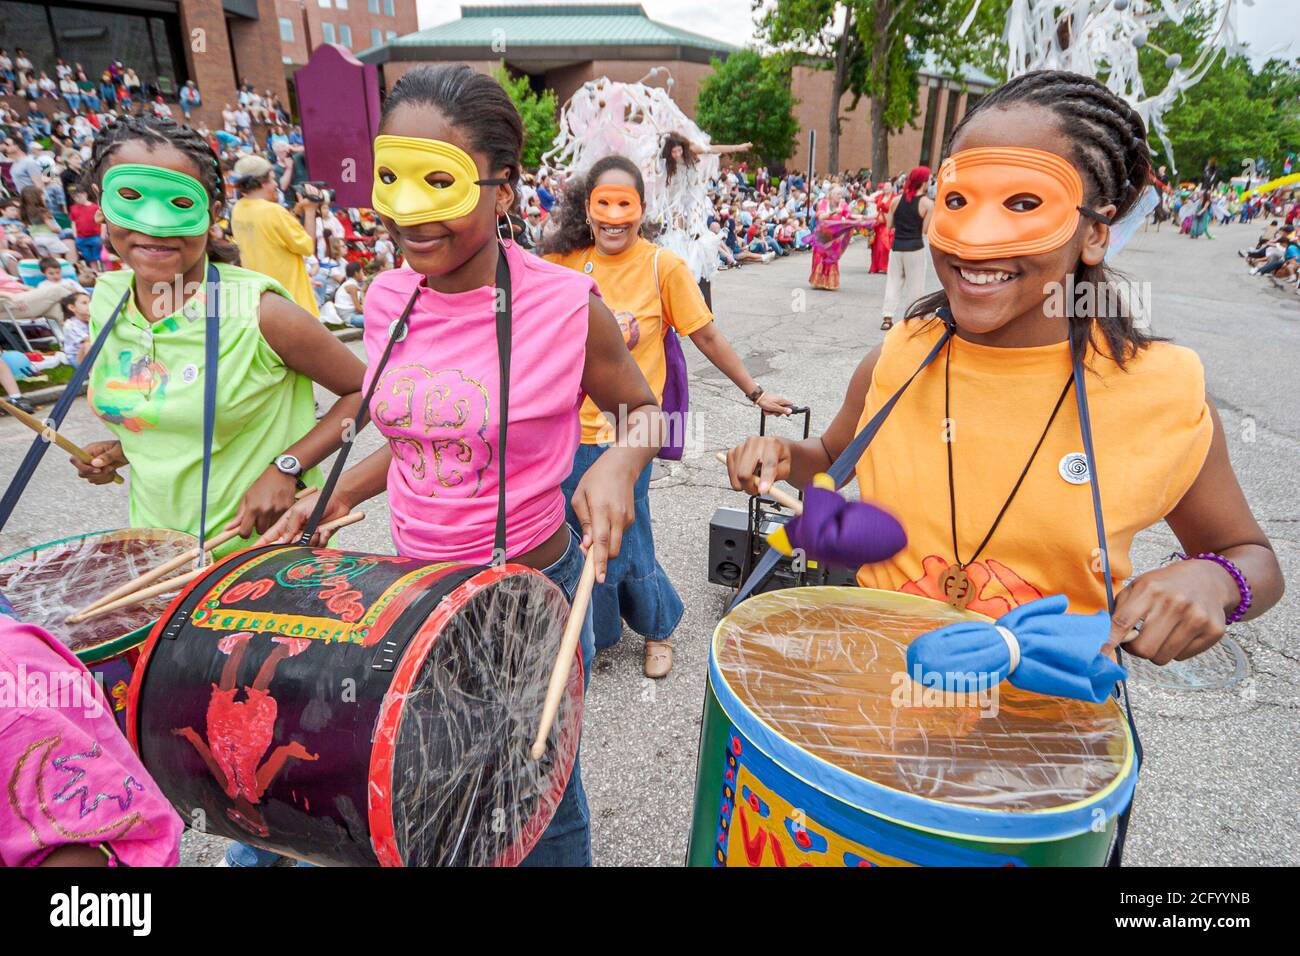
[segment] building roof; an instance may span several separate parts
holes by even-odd
[[[651,20],[639,3],[616,3],[606,4],[517,3],[463,6],[461,19],[395,38],[385,45],[391,48],[431,48],[476,47],[492,49],[494,43],[505,42],[506,48],[578,46],[585,47],[671,46],[691,48],[724,55],[739,49],[730,44]]]

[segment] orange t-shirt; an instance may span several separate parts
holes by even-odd
[[[561,255],[545,255],[548,260],[589,275],[596,281],[602,298],[614,314],[634,359],[654,392],[656,401],[662,402],[667,372],[663,340],[669,328],[682,335],[689,335],[711,322],[713,317],[688,267],[680,257],[642,238],[626,251],[615,256],[603,256],[594,246]],[[581,408],[582,444],[599,444],[613,442],[615,435],[613,428],[591,399],[586,398]],[[655,285],[655,256],[657,252],[659,287]]]
[[[889,561],[860,568],[859,584],[943,600],[939,577],[954,562],[945,436],[952,440],[958,548],[967,562],[990,528],[1038,440],[1071,371],[1069,343],[1018,349],[989,347],[954,337],[951,341],[951,426],[944,428],[944,353],[913,381],[855,469],[862,497],[894,510],[908,534],[908,548]],[[1130,547],[1135,534],[1161,520],[1175,507],[1200,472],[1212,441],[1213,423],[1206,400],[1203,366],[1194,351],[1166,343],[1153,343],[1119,368],[1110,357],[1090,351],[1085,378],[1115,590],[1131,573]],[[1066,479],[1068,456],[1084,454],[1077,405],[1072,386],[1016,496],[984,550],[966,569],[975,593],[970,609],[996,618],[1017,606],[1050,594],[1067,594],[1072,612],[1089,614],[1106,606],[1090,486]],[[888,334],[872,377],[859,429],[911,374],[942,335],[942,323],[907,321]]]

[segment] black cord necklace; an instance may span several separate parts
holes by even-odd
[[[964,561],[960,557],[957,540],[955,486],[951,433],[945,436],[948,471],[948,484],[950,503],[950,517],[954,563],[945,570],[939,580],[939,586],[949,605],[955,608],[965,608],[975,596],[965,568],[977,559],[991,539],[1021,486],[1071,388],[1074,375],[1069,375],[1040,437],[1024,466],[1015,484],[981,542],[968,560]],[[945,355],[945,422],[951,423],[950,404],[950,364],[952,343],[950,339]]]

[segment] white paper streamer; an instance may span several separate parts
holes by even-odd
[[[1151,33],[1163,19],[1179,23],[1197,7],[1197,0],[1012,0],[1003,36],[1008,50],[1008,77],[1043,69],[1064,70],[1102,78],[1107,87],[1130,103],[1146,123],[1150,134],[1158,137],[1173,168],[1173,153],[1163,116],[1182,94],[1201,80],[1221,53],[1231,57],[1242,49],[1238,39],[1236,14],[1239,0],[1219,0],[1212,29],[1192,64],[1176,63],[1163,89],[1148,94],[1138,68],[1138,50],[1147,44]],[[1069,23],[1068,46],[1062,47],[1058,25]],[[972,20],[980,0],[975,0],[975,5],[963,26],[963,32]]]

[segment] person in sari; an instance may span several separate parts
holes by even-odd
[[[880,191],[876,199],[878,219],[872,244],[872,256],[870,272],[874,274],[887,273],[889,255],[893,241],[893,230],[884,223],[895,196],[892,181],[886,180],[880,184]]]
[[[839,259],[848,246],[854,229],[866,224],[866,221],[852,216],[844,197],[842,188],[837,185],[832,188],[828,197],[817,203],[817,219],[813,234],[812,268],[809,283],[814,289],[835,290],[839,288]]]

